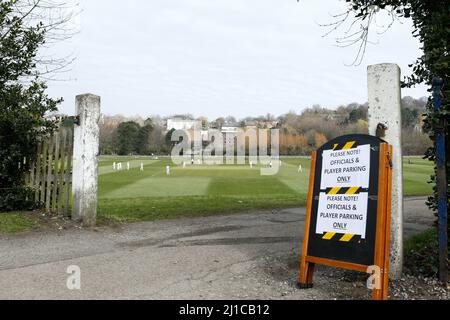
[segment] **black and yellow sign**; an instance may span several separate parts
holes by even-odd
[[[378,266],[385,274],[388,268],[391,174],[391,161],[392,147],[379,138],[368,135],[345,135],[330,141],[313,153],[312,157],[306,219],[299,282],[299,286],[305,288],[312,286],[313,267],[315,263],[366,272],[369,266]],[[387,296],[387,289],[384,287],[379,290],[374,290],[374,298],[382,298]]]

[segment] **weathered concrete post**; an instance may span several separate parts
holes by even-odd
[[[390,277],[394,279],[400,278],[402,273],[403,257],[403,198],[401,134],[401,102],[400,69],[397,64],[386,64],[368,65],[368,93],[369,109],[368,113],[369,127],[369,134],[374,135],[381,134],[381,138],[390,143],[393,147],[392,195],[391,224],[391,242]]]
[[[76,114],[78,118],[78,122],[75,126],[74,133],[73,172],[72,181],[73,207],[72,220],[82,221],[83,225],[88,226],[94,226],[96,222],[97,209],[98,169],[98,165],[97,158],[99,150],[99,133],[100,105],[100,97],[92,94],[85,94],[76,96]]]

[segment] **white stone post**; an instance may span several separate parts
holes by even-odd
[[[86,226],[94,226],[96,222],[97,208],[98,172],[98,164],[97,159],[99,151],[99,130],[100,108],[100,97],[92,94],[84,94],[76,97],[76,114],[78,117],[78,124],[75,124],[74,133],[73,170],[72,183],[73,205],[72,220],[80,221]]]
[[[391,237],[390,260],[390,277],[394,279],[399,279],[402,273],[403,259],[403,184],[402,179],[403,175],[402,164],[401,135],[401,96],[400,77],[401,71],[397,64],[386,64],[368,65],[368,91],[369,111],[368,109],[369,134],[376,135],[378,124],[383,124],[387,127],[382,138],[393,146],[392,198],[391,219]]]

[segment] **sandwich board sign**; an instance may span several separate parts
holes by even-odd
[[[313,283],[314,264],[320,264],[364,272],[371,270],[380,270],[379,283],[373,290],[373,299],[387,299],[388,285],[389,249],[392,166],[392,146],[375,136],[355,134],[338,137],[329,141],[312,154],[304,235],[298,284],[300,288],[311,288]]]

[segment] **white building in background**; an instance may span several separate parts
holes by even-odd
[[[195,129],[200,130],[202,126],[202,125],[201,121],[197,120],[192,120],[177,118],[171,118],[167,119],[167,126],[166,130],[169,131],[173,129],[176,130],[191,130]]]
[[[207,130],[201,130],[201,135],[202,141],[209,141],[210,139],[210,134],[209,132],[211,131]]]
[[[223,126],[221,130],[222,134],[223,134],[224,144],[227,145],[233,145],[234,147],[235,138],[237,138],[238,132],[240,128],[236,126],[229,126],[227,127]]]

